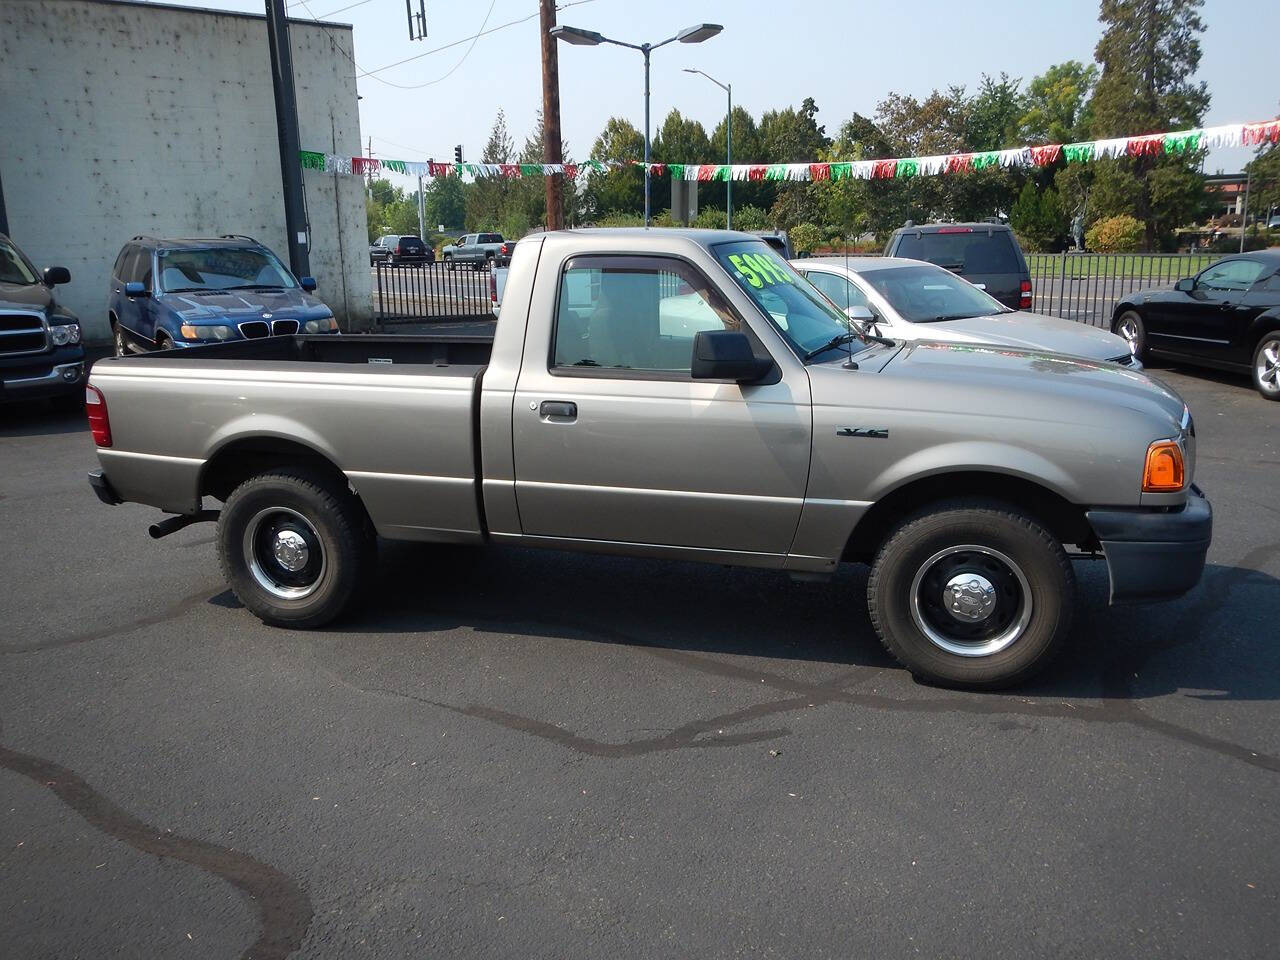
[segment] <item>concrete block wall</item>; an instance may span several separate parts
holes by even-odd
[[[251,235],[288,261],[274,101],[264,17],[114,0],[2,0],[0,10],[0,176],[12,238],[40,268],[58,263],[71,269],[73,283],[59,289],[59,298],[80,316],[91,342],[109,340],[105,308],[111,267],[122,244],[134,235],[179,236]],[[360,178],[306,171],[304,177],[311,236],[310,265],[321,295],[347,329],[367,328],[372,314],[364,187]],[[302,147],[353,156],[361,153],[351,27],[295,20],[290,23]]]

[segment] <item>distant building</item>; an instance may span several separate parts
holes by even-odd
[[[1231,174],[1218,174],[1206,176],[1206,191],[1215,201],[1212,213],[1212,217],[1233,216],[1241,216],[1244,212],[1244,201],[1247,177],[1245,173]]]
[[[0,182],[11,236],[40,267],[55,264],[69,266],[74,280],[58,297],[79,314],[90,340],[107,341],[106,303],[111,266],[122,244],[134,235],[177,236],[252,235],[288,260],[279,152],[265,17],[256,15],[117,0],[2,0],[0,10]],[[321,294],[345,327],[363,328],[372,316],[363,179],[307,170],[304,177],[311,243],[310,264]],[[353,157],[361,153],[351,26],[292,19],[290,26],[302,148]]]

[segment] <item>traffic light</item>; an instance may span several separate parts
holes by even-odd
[[[463,149],[461,144],[455,146],[455,163],[463,163]]]

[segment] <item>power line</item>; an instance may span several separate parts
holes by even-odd
[[[538,17],[540,13],[536,11],[526,16],[507,22],[480,32],[472,36],[463,38],[411,57],[364,72],[361,76],[371,76],[375,74],[454,47],[493,33]],[[411,85],[405,89],[415,89]]]
[[[357,0],[355,2],[343,7],[323,15],[319,19],[327,19],[327,18],[346,11],[363,5],[373,1],[371,0]]]
[[[490,6],[482,23],[480,32],[473,36],[470,45],[455,65],[447,72],[438,78],[408,87],[410,89],[417,89],[441,82],[453,74],[469,56],[479,39],[484,33],[484,29],[487,24],[496,4],[496,0],[491,0]]]

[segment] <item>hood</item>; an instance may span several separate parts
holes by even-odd
[[[190,323],[230,321],[235,322],[262,319],[264,313],[271,314],[272,319],[297,319],[302,321],[329,316],[331,311],[323,302],[299,289],[274,288],[257,290],[239,290],[216,293],[162,293],[157,295],[157,301],[175,314],[180,321]]]
[[[1153,418],[1163,428],[1180,425],[1186,405],[1180,396],[1144,373],[1106,362],[1034,350],[986,345],[920,341],[908,344],[883,368],[887,373],[900,375],[923,387],[927,394],[951,409],[965,409],[980,400],[993,405],[987,412],[1050,422],[1080,423],[1084,406],[1090,411],[1085,419],[1095,419],[1105,428],[1107,410],[1118,405]],[[1017,393],[1025,399],[1010,399],[1010,393]]]
[[[0,282],[0,310],[25,310],[48,311],[54,304],[53,292],[42,283],[30,284],[16,284]]]
[[[1124,339],[1106,330],[1070,320],[1023,311],[917,325],[926,338],[958,342],[1011,346],[1034,351],[1058,353],[1098,360],[1112,360],[1125,357],[1131,352]]]

